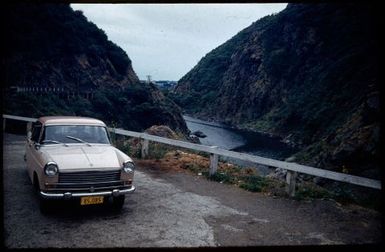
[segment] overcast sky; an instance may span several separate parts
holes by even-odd
[[[264,16],[279,12],[285,8],[287,4],[278,3],[274,4],[268,4],[70,4],[74,10],[82,10],[85,16],[105,32],[110,40],[125,50],[132,62],[134,70],[140,79],[146,79],[146,75],[151,75],[153,80],[178,80],[196,65],[200,59],[213,49],[222,44],[243,29]]]

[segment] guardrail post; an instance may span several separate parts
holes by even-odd
[[[146,158],[148,155],[149,144],[149,140],[145,139],[142,139],[141,142],[141,158]]]
[[[28,122],[27,121],[26,132],[28,136],[28,132],[32,132],[32,122]]]
[[[6,118],[3,118],[3,131],[5,131],[6,125]]]
[[[294,197],[295,195],[295,188],[296,182],[297,172],[291,171],[288,170],[286,176],[286,181],[287,185],[286,187],[286,191],[290,197]]]
[[[215,174],[217,170],[218,166],[218,155],[213,153],[210,153],[210,168],[209,175],[211,176]],[[217,146],[213,146],[210,148],[218,148]]]

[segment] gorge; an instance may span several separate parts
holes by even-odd
[[[317,167],[372,177],[379,177],[380,143],[380,98],[378,72],[378,37],[377,14],[375,5],[325,3],[326,4],[288,4],[287,8],[280,13],[264,17],[238,33],[232,38],[203,57],[194,68],[179,80],[174,92],[170,92],[169,96],[188,114],[200,119],[223,123],[235,128],[251,130],[276,136],[298,148],[293,158],[297,162]]]

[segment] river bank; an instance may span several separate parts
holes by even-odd
[[[201,143],[205,145],[216,146],[224,149],[270,158],[281,160],[284,160],[289,157],[297,151],[295,148],[283,142],[281,138],[261,133],[237,129],[232,128],[227,125],[216,122],[210,122],[184,115],[183,117],[188,127],[191,132],[200,131],[207,136],[204,138],[200,138]],[[255,167],[255,164],[247,162],[226,158],[222,158],[223,160],[227,160],[235,163],[241,166],[251,166]],[[262,166],[258,166],[257,168],[261,174],[266,175],[274,171],[275,169]]]
[[[282,160],[289,157],[298,150],[297,149],[283,142],[281,138],[267,134],[232,128],[227,125],[215,122],[210,122],[184,115],[183,118],[185,119],[187,126],[191,132],[200,131],[204,133],[207,137],[204,138],[200,138],[201,144],[217,146],[229,150],[256,155],[259,155],[265,157],[278,159]]]

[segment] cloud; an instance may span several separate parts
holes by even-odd
[[[109,39],[126,51],[132,61],[134,69],[140,79],[145,79],[148,74],[155,80],[178,80],[192,68],[207,53],[223,43],[255,21],[267,15],[281,11],[285,8],[287,4],[70,4],[74,10],[82,10],[85,16],[92,22],[105,31]]]

